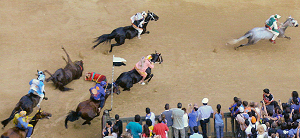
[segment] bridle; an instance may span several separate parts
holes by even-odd
[[[150,16],[150,19],[148,22],[144,22],[147,23],[150,21],[151,21],[151,19],[154,20],[155,20],[155,19],[152,12],[147,14]]]

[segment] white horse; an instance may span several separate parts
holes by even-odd
[[[256,27],[249,31],[243,36],[237,39],[234,39],[226,44],[235,44],[244,39],[248,38],[248,43],[244,44],[242,44],[239,46],[234,48],[236,49],[240,47],[254,44],[258,42],[259,40],[264,39],[271,39],[273,36],[273,34],[264,27]],[[296,19],[295,21],[290,15],[287,19],[281,26],[278,30],[279,32],[279,36],[277,37],[284,38],[291,39],[291,38],[285,35],[285,31],[287,28],[288,27],[298,27],[298,23]]]

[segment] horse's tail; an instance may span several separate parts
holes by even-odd
[[[241,41],[242,40],[243,40],[253,35],[252,34],[251,32],[247,32],[245,35],[237,39],[234,39],[226,43],[226,45],[230,44],[231,45],[235,44]]]
[[[6,120],[1,121],[1,123],[3,126],[3,128],[13,119],[16,113],[20,111],[19,105],[20,107],[19,102],[16,106],[16,108],[14,109],[9,117],[10,118],[4,119]]]
[[[98,37],[97,37],[95,41],[93,41],[93,43],[97,42],[98,43],[91,48],[93,48],[97,47],[99,44],[105,42],[105,43],[109,42],[110,44],[111,40],[111,39],[115,38],[116,34],[117,33],[113,32],[110,34],[104,34]]]
[[[71,110],[67,116],[65,120],[65,127],[68,128],[67,124],[69,120],[70,121],[72,122],[78,120],[82,113],[80,112],[81,111],[77,112]]]

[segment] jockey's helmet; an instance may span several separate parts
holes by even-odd
[[[106,82],[105,81],[101,81],[100,83],[100,87],[101,85],[102,87],[106,85]]]
[[[38,79],[40,81],[44,82],[45,80],[45,75],[41,74],[39,74]]]
[[[38,71],[38,77],[40,75],[44,75],[43,71]]]
[[[143,15],[141,16],[146,16],[148,14],[144,11],[143,10],[141,14]]]
[[[147,60],[151,60],[152,58],[151,54],[150,56],[149,54],[146,58]]]
[[[26,115],[26,111],[22,111],[18,114],[22,117]]]
[[[277,14],[276,15],[275,13],[274,18],[277,19],[281,18],[281,16]]]

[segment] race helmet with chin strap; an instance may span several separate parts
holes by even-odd
[[[274,18],[277,19],[281,18],[281,16],[277,14],[276,15],[275,13]]]
[[[143,10],[141,14],[143,15],[141,16],[146,16],[148,14],[144,11]]]

